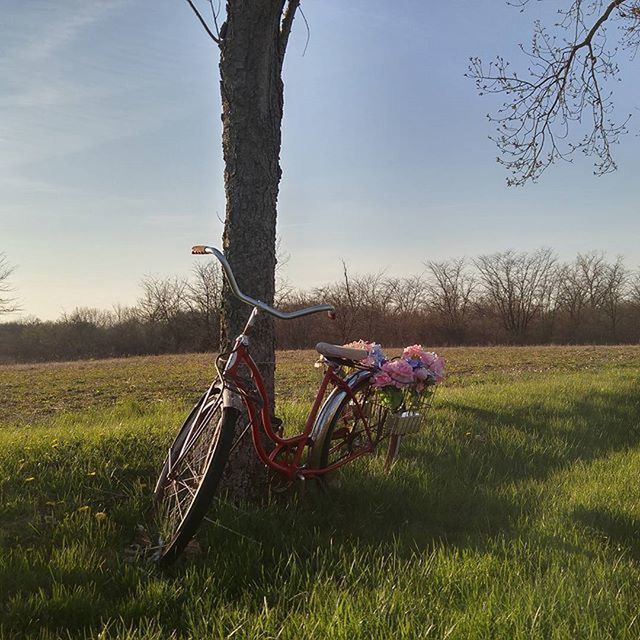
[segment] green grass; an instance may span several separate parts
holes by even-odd
[[[175,356],[86,363],[0,367],[2,398],[0,425],[0,637],[6,638],[356,638],[639,638],[640,529],[640,348],[634,347],[443,349],[450,366],[449,383],[439,390],[428,431],[404,440],[401,459],[390,476],[384,475],[380,457],[344,474],[338,489],[326,495],[308,489],[303,498],[274,499],[261,506],[217,504],[198,538],[203,550],[164,573],[145,563],[127,563],[124,552],[149,503],[149,493],[169,439],[211,371],[210,356]],[[299,421],[317,376],[311,352],[287,352],[279,369],[280,415]]]

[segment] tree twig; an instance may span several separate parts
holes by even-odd
[[[197,17],[202,26],[211,39],[217,44],[220,45],[220,40],[211,30],[193,2],[190,0],[186,0],[189,5]]]

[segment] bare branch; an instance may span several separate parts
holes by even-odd
[[[201,14],[195,5],[192,0],[186,0],[189,5],[197,17],[202,26],[211,39],[217,44],[220,45],[220,39],[213,33]],[[214,13],[214,22],[215,20],[215,11]],[[217,30],[217,23],[216,28]]]
[[[480,281],[489,299],[495,307],[504,327],[515,341],[520,342],[525,339],[529,325],[535,316],[544,312],[552,297],[552,292],[556,283],[556,258],[552,250],[543,248],[533,253],[517,253],[511,250],[490,255],[482,255],[473,261],[477,269]]]
[[[13,288],[8,281],[8,279],[14,271],[15,267],[9,264],[4,254],[0,253],[0,314],[6,313],[10,313],[21,310],[20,308],[16,303],[16,299],[13,297],[4,297],[14,291]]]
[[[559,11],[562,17],[558,25],[562,32],[557,35],[550,34],[540,23],[536,21],[530,50],[520,47],[529,60],[526,78],[511,69],[510,63],[499,57],[485,68],[479,58],[471,58],[468,76],[474,79],[480,94],[503,94],[509,97],[494,116],[487,116],[497,126],[497,134],[492,137],[501,152],[498,161],[512,172],[506,181],[511,185],[520,185],[537,179],[547,167],[557,160],[569,161],[576,151],[595,158],[595,173],[601,175],[617,169],[610,149],[625,132],[629,117],[617,123],[612,118],[613,107],[612,93],[603,91],[604,82],[617,77],[619,69],[615,61],[616,48],[611,51],[606,48],[605,23],[614,19],[624,22],[620,39],[621,47],[637,48],[640,30],[640,6],[637,0],[612,0],[606,4],[601,0],[572,0],[568,9]],[[590,113],[591,124],[576,143],[569,140],[570,129],[583,127],[584,113]],[[523,7],[529,0],[513,0],[514,6]]]
[[[218,17],[220,10],[220,4],[217,11],[213,4],[213,0],[208,0],[210,6],[215,28],[216,35],[218,39],[218,45],[221,38],[219,25],[218,22]]]
[[[310,28],[309,23],[301,7],[300,6],[299,10],[305,24],[307,35],[302,55],[303,56],[305,55],[310,41]]]

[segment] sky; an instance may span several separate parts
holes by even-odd
[[[615,150],[618,172],[598,178],[589,159],[551,167],[537,184],[507,188],[486,115],[497,103],[479,95],[465,74],[470,56],[519,58],[517,43],[529,41],[534,18],[553,22],[553,1],[543,0],[522,13],[501,0],[451,1],[303,0],[310,35],[298,16],[285,61],[285,107],[278,231],[287,261],[282,270],[292,286],[310,288],[339,279],[344,259],[355,274],[384,270],[391,276],[423,272],[425,261],[483,254],[510,249],[527,252],[548,245],[565,261],[590,249],[625,256],[629,268],[640,267],[637,164],[640,94],[635,83],[638,65],[623,54],[620,59],[622,81],[613,86],[618,115],[632,114],[631,131]],[[110,308],[114,303],[135,304],[144,275],[187,275],[195,262],[189,251],[193,244],[221,245],[224,199],[217,47],[208,39],[184,0],[31,0],[5,7],[0,32],[0,250],[16,268],[11,280],[23,311],[16,316],[52,319],[79,306]]]

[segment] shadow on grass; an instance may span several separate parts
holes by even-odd
[[[465,462],[473,467],[478,461],[484,466],[489,465],[491,472],[484,478],[494,485],[531,479],[542,480],[563,467],[569,466],[579,460],[590,461],[640,443],[640,392],[627,388],[618,392],[606,391],[592,391],[559,407],[549,407],[547,403],[534,401],[524,406],[506,407],[490,410],[463,403],[450,402],[447,407],[457,414],[458,421],[474,432],[475,438],[487,443],[483,448],[483,454],[467,456]]]
[[[483,547],[492,536],[511,532],[520,518],[534,516],[541,506],[539,495],[530,481],[541,482],[578,461],[589,461],[640,443],[637,397],[629,397],[627,388],[618,392],[591,392],[555,407],[536,402],[514,407],[505,406],[492,410],[450,401],[444,411],[456,414],[456,433],[422,438],[413,443],[406,438],[399,463],[390,476],[358,470],[347,471],[340,487],[326,495],[318,493],[298,506],[273,505],[257,512],[250,506],[251,517],[234,516],[229,526],[256,539],[278,540],[278,546],[295,551],[310,544],[311,539],[322,545],[339,543],[377,547],[393,544],[395,553],[408,555],[440,543],[458,547]]]
[[[640,520],[623,513],[615,512],[605,508],[592,508],[578,507],[572,514],[574,519],[598,536],[603,537],[608,544],[615,547],[619,550],[624,547],[628,552],[629,556],[636,562],[640,561]]]

